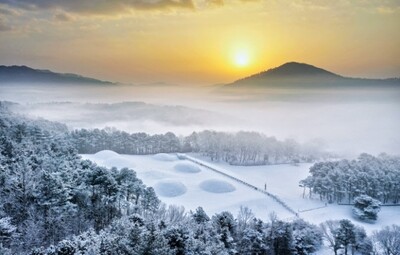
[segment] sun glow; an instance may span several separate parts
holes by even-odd
[[[249,63],[249,57],[248,53],[244,51],[239,51],[241,52],[236,52],[234,58],[234,62],[236,66],[240,67],[244,67],[248,65]]]

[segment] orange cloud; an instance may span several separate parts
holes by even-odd
[[[51,0],[39,0],[35,1],[25,0],[0,0],[0,4],[5,4],[12,7],[30,10],[43,10],[54,9],[63,10],[67,12],[99,14],[111,14],[128,12],[134,9],[145,10],[157,10],[178,8],[189,9],[194,9],[195,6],[192,0],[118,0],[108,1],[104,0],[100,1],[85,0],[77,1]]]

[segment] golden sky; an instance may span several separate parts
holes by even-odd
[[[400,77],[400,0],[282,0],[141,0],[35,0],[0,0],[0,65],[26,65],[36,68],[75,73],[106,80],[135,83],[164,82],[191,84],[203,84],[226,83],[282,64],[291,60],[312,64],[346,76],[369,77]]]

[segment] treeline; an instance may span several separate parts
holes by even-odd
[[[367,195],[384,203],[392,203],[396,204],[400,202],[400,156],[390,156],[386,154],[382,154],[376,157],[368,154],[361,154],[357,160],[346,160],[322,162],[314,164],[310,169],[310,176],[301,181],[301,185],[309,189],[309,197],[316,193],[320,198],[329,202],[344,202],[351,203],[353,199],[361,195]]]
[[[222,212],[210,218],[200,206],[195,212],[187,214],[177,206],[162,210],[154,216],[147,218],[136,214],[116,221],[113,226],[106,229],[100,233],[89,232],[62,242],[56,246],[45,249],[38,249],[30,254],[35,255],[72,254],[130,254],[134,255],[149,254],[176,255],[191,254],[195,255],[206,254],[231,255],[248,254],[271,255],[296,255],[313,254],[319,250],[324,234],[321,228],[298,219],[292,222],[284,222],[272,217],[268,223],[255,218],[248,209],[243,207],[236,219],[230,212]],[[330,237],[334,232],[335,251],[344,251],[351,250],[360,254],[371,254],[372,243],[362,228],[355,226],[347,220],[332,222],[331,229],[326,230],[326,237]]]
[[[263,165],[273,163],[288,163],[309,162],[331,156],[323,151],[323,147],[321,143],[317,141],[305,144],[300,144],[291,138],[281,142],[274,137],[269,137],[256,132],[243,132],[231,133],[211,131],[194,132],[190,135],[185,137],[178,137],[174,134],[170,132],[159,135],[149,135],[145,133],[136,133],[132,134],[114,129],[106,128],[108,129],[97,129],[89,130],[85,129],[75,130],[70,133],[73,141],[76,145],[79,153],[86,154],[92,154],[102,150],[112,150],[121,154],[130,154],[137,155],[161,153],[186,152],[191,152],[200,153],[214,161],[224,161],[234,165]]]
[[[115,219],[137,212],[145,214],[158,209],[160,203],[153,189],[144,185],[136,176],[134,171],[126,169],[108,169],[99,167],[88,161],[83,161],[70,141],[67,131],[62,129],[58,124],[40,120],[34,121],[15,116],[7,111],[4,105],[0,105],[0,254],[4,254],[8,251],[13,254],[23,254],[36,247],[53,245],[69,236],[78,235],[91,229],[98,232],[108,226]],[[47,131],[41,128],[48,127]]]
[[[161,153],[166,153],[181,152],[181,143],[178,137],[174,134],[170,132],[159,135],[151,135],[144,133],[136,133],[130,134],[126,132],[117,130],[113,128],[107,128],[105,129],[97,129],[89,130],[85,129],[75,130],[71,132],[71,137],[80,154],[92,154],[102,150],[112,150],[118,153],[122,154],[143,155]]]
[[[88,231],[78,236],[72,237],[48,248],[40,248],[32,251],[30,255],[101,254],[126,254],[143,255],[147,254],[180,255],[190,254],[197,255],[211,254],[220,255],[239,255],[243,254],[256,255],[295,255],[318,254],[324,240],[334,254],[383,255],[399,254],[400,226],[394,225],[375,232],[372,236],[368,237],[364,229],[348,220],[326,221],[317,226],[308,223],[300,219],[289,222],[280,221],[272,214],[268,223],[256,218],[246,206],[241,208],[236,218],[229,212],[223,212],[216,214],[210,218],[200,206],[194,212],[186,213],[182,207],[172,206],[167,207],[161,206],[157,212],[144,216],[140,214],[133,214],[114,221],[112,225],[100,232]]]
[[[213,160],[217,161],[221,160],[233,165],[261,165],[273,163],[288,163],[311,162],[315,160],[332,156],[323,150],[323,143],[319,141],[315,141],[305,144],[301,144],[293,139],[287,139],[283,141],[278,140],[274,137],[270,137],[257,132],[248,132],[242,131],[234,133],[220,132],[206,130],[198,133],[194,133],[187,137],[183,141],[183,151],[199,152]]]

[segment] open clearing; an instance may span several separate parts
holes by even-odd
[[[229,211],[236,215],[241,205],[250,208],[258,218],[266,220],[273,211],[283,220],[291,219],[295,216],[270,197],[209,169],[186,160],[179,160],[174,154],[147,155],[143,156],[133,155],[121,155],[108,151],[103,151],[92,155],[82,155],[83,158],[91,160],[100,165],[110,167],[115,166],[133,168],[146,185],[154,187],[157,194],[164,203],[184,206],[187,210],[192,210],[201,205],[209,215],[223,211]],[[307,194],[303,199],[303,188],[299,187],[299,181],[308,176],[308,170],[311,164],[302,164],[295,166],[286,164],[282,165],[256,166],[247,167],[241,166],[232,166],[225,163],[211,162],[197,155],[190,155],[224,173],[249,183],[262,190],[266,187],[267,191],[277,196],[297,212],[299,212],[299,216],[309,222],[317,224],[329,219],[342,219],[346,218],[363,227],[370,233],[374,230],[378,230],[383,226],[394,224],[400,224],[400,207],[383,207],[375,224],[363,223],[354,219],[351,214],[351,206],[342,206],[334,204],[326,204],[317,198],[308,198]]]

